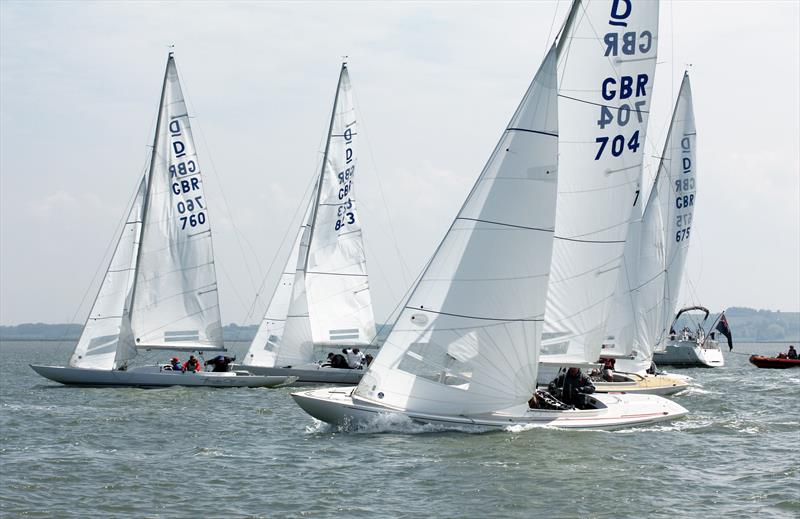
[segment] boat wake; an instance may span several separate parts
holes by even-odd
[[[708,395],[715,394],[724,394],[719,391],[712,391],[704,389],[701,385],[693,385],[675,394],[678,396]]]
[[[338,433],[361,434],[381,434],[385,433],[404,434],[431,434],[447,432],[461,432],[471,434],[478,434],[498,430],[489,427],[466,425],[441,425],[418,422],[404,415],[396,413],[381,413],[366,422],[361,421],[357,423],[350,422],[340,425],[332,425],[315,419],[313,425],[306,427],[306,434],[323,434]]]

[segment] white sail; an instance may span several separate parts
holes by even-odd
[[[310,207],[299,233],[300,238],[296,257],[290,257],[290,264],[294,258],[296,268],[295,269],[291,297],[287,311],[284,332],[278,348],[274,365],[280,367],[295,366],[311,363],[314,359],[314,350],[306,291],[306,281],[305,268],[311,230],[311,214]]]
[[[688,75],[684,75],[658,171],[640,220],[632,224],[629,241],[626,245],[624,266],[627,276],[620,282],[618,300],[609,327],[623,353],[633,355],[643,368],[649,365],[654,349],[666,336],[675,311],[688,248],[696,194],[696,165],[695,154],[696,134],[691,98],[691,90]]]
[[[137,347],[194,350],[224,349],[207,200],[204,193],[201,171],[174,60],[171,53],[167,63],[144,210],[144,219],[133,298],[132,325]]]
[[[98,293],[77,345],[68,364],[73,367],[110,370],[121,366],[136,355],[136,349],[130,327],[130,300],[133,284],[140,233],[143,203],[146,190],[146,180],[144,177],[140,184]]]
[[[632,209],[639,196],[641,169],[656,59],[658,19],[658,2],[632,2],[625,0],[575,0],[558,42],[559,146],[559,178],[554,247],[548,296],[542,356],[543,360],[597,361],[617,281]]]
[[[308,211],[290,251],[289,256],[262,321],[245,357],[244,364],[268,367],[276,366],[278,352],[281,346],[287,319],[289,314],[297,275],[301,241],[304,233],[308,226]],[[289,363],[298,362],[290,358]]]
[[[359,137],[351,87],[347,67],[343,63],[340,75],[312,220],[309,249],[305,269],[306,293],[313,343],[325,345],[368,345],[375,337],[375,324],[368,281],[360,220],[355,206],[354,183],[358,170],[356,144]]]
[[[658,191],[658,214],[649,215],[649,201],[643,220],[643,229],[654,227],[659,216],[663,221],[661,239],[663,243],[660,254],[665,275],[663,286],[663,301],[660,315],[651,319],[655,323],[651,337],[641,337],[652,348],[665,339],[677,307],[679,293],[689,246],[696,196],[696,176],[697,172],[696,149],[696,132],[689,76],[685,73],[681,86],[654,189]],[[645,273],[639,283],[645,284],[649,279]],[[649,257],[659,257],[658,250]],[[650,243],[653,248],[657,243]]]
[[[479,178],[412,293],[386,341],[356,390],[358,396],[405,410],[456,415],[495,411],[526,402],[535,389],[539,347],[552,245],[557,179],[558,110],[555,78],[555,49],[549,52]]]

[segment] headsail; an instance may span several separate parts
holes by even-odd
[[[297,280],[298,262],[302,238],[308,227],[310,205],[308,210],[291,249],[286,263],[262,321],[245,357],[244,364],[271,367],[277,366],[278,352],[281,346]],[[301,360],[288,359],[287,363],[291,364]],[[302,312],[307,320],[307,309],[303,308]]]
[[[146,188],[146,179],[142,178],[104,278],[77,345],[68,364],[73,367],[110,370],[123,365],[137,354],[130,326],[130,300],[133,284],[140,233],[143,204]]]
[[[639,198],[641,168],[656,60],[658,20],[658,2],[633,2],[626,0],[575,0],[558,42],[559,148],[559,183],[552,265],[548,295],[542,358],[551,361],[597,361],[616,285],[632,208]]]
[[[468,414],[495,411],[526,402],[535,389],[539,346],[551,256],[557,179],[558,110],[556,93],[555,50],[551,49],[465,202],[414,289],[386,341],[356,390],[357,396],[410,411],[455,414]]]
[[[341,70],[315,206],[312,213],[309,249],[306,261],[306,294],[314,344],[349,345],[368,345],[375,337],[375,324],[367,275],[365,254],[360,221],[355,205],[354,179],[359,169],[356,143],[359,138],[351,85],[347,67],[343,64]]]
[[[207,200],[204,193],[201,171],[174,59],[170,52],[166,69],[144,209],[144,221],[133,296],[132,326],[137,347],[175,349],[224,349]]]

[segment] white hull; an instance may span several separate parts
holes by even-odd
[[[293,368],[266,367],[253,365],[234,365],[234,369],[244,369],[256,375],[269,376],[296,377],[296,381],[291,384],[295,385],[302,384],[326,384],[355,385],[359,383],[366,370],[360,369],[346,369],[323,367],[317,364]]]
[[[668,343],[663,351],[654,353],[653,360],[659,365],[666,365],[688,367],[720,367],[724,366],[724,358],[721,350],[715,342],[708,340],[702,347],[694,340],[678,340],[673,342]]]
[[[210,372],[186,373],[163,370],[158,366],[146,366],[133,368],[123,371],[115,371],[68,367],[31,365],[32,369],[45,378],[67,385],[77,385],[99,387],[111,386],[132,387],[161,387],[178,386],[201,387],[272,387],[293,381],[285,376],[275,376],[269,377],[252,375],[244,372]]]
[[[601,393],[620,392],[635,394],[671,395],[687,389],[691,384],[691,378],[679,375],[674,375],[665,373],[653,375],[649,374],[639,374],[615,372],[615,379],[620,379],[613,382],[602,382],[594,381],[596,391]]]
[[[600,408],[585,410],[532,410],[525,404],[504,411],[471,416],[456,416],[423,414],[385,407],[377,403],[352,396],[354,388],[346,388],[328,388],[292,393],[294,400],[310,415],[322,421],[335,425],[349,427],[373,423],[379,415],[400,414],[416,422],[448,426],[454,425],[499,428],[523,425],[536,425],[563,428],[593,428],[610,429],[675,419],[689,413],[685,408],[669,400],[653,395],[606,394],[592,395],[591,399]]]

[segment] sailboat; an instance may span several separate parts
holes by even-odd
[[[287,377],[264,377],[245,372],[181,372],[164,365],[128,366],[141,350],[167,350],[211,352],[225,351],[223,340],[209,217],[200,168],[174,59],[170,51],[164,77],[149,173],[141,180],[109,265],[79,340],[67,366],[30,365],[41,376],[64,384],[96,386],[134,386],[147,387],[170,386],[241,387],[272,386],[287,382]]]
[[[560,42],[550,49],[513,117],[452,224],[413,289],[383,347],[357,387],[319,389],[291,394],[303,410],[323,421],[344,426],[372,421],[378,414],[399,414],[423,423],[494,428],[532,424],[571,428],[608,428],[673,419],[688,412],[681,406],[656,395],[598,394],[588,396],[581,409],[534,409],[527,403],[536,392],[540,350],[556,224],[556,202],[561,181],[560,121],[577,113],[562,113],[556,71],[557,54],[564,48]],[[607,15],[610,2],[587,4],[575,1],[561,34],[568,34],[587,10],[603,9]],[[575,38],[577,53],[603,53],[594,36],[590,46]],[[596,150],[587,147],[580,152],[595,157]]]
[[[601,353],[602,358],[616,358],[615,382],[598,384],[598,390],[612,390],[635,383],[629,391],[644,391],[671,394],[690,386],[690,377],[660,372],[650,368],[657,348],[667,342],[688,251],[696,194],[696,132],[693,114],[689,76],[685,72],[681,85],[657,173],[643,212],[631,222],[615,302],[609,325],[611,331]]]
[[[301,226],[259,329],[245,357],[244,367],[255,374],[295,376],[298,383],[356,384],[361,379],[364,370],[335,368],[315,362],[314,346],[325,346],[338,349],[369,346],[375,336],[375,324],[368,281],[360,218],[356,210],[354,184],[357,168],[356,141],[359,135],[347,62],[341,66],[321,168]]]
[[[710,313],[709,309],[701,306],[692,306],[680,309],[675,316],[669,328],[670,332],[658,345],[654,353],[654,358],[659,364],[683,367],[724,367],[724,357],[718,341],[713,331],[716,320],[707,329],[706,326]],[[682,315],[690,315],[694,312],[700,312],[704,315],[696,324],[694,330],[686,326],[680,331],[674,331]]]

